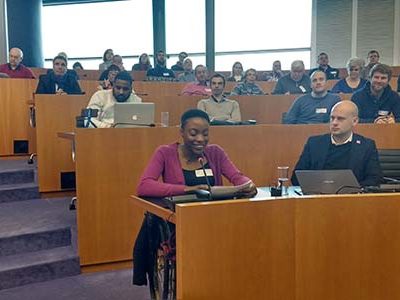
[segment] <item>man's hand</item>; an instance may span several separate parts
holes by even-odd
[[[385,116],[381,116],[377,117],[374,121],[375,124],[395,124],[395,119],[393,115],[392,114]]]
[[[67,95],[67,93],[62,90],[64,89],[59,89],[56,91],[56,95]]]

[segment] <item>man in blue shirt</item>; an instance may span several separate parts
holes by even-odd
[[[364,88],[354,93],[351,99],[357,106],[359,110],[360,123],[392,124],[396,122],[400,122],[400,96],[392,90],[389,84],[391,78],[392,72],[389,66],[382,64],[377,64],[370,70],[370,77]]]
[[[339,77],[339,70],[335,68],[332,68],[329,64],[329,59],[327,54],[323,52],[321,53],[320,53],[318,57],[318,61],[317,61],[319,65],[318,67],[311,70],[310,70],[309,74],[311,75],[312,74],[316,71],[318,70],[323,71],[326,75],[327,80],[336,79],[340,78]]]
[[[327,123],[329,120],[329,115],[333,106],[340,101],[340,97],[336,94],[330,94],[327,90],[326,74],[322,71],[315,71],[311,76],[311,85],[312,93],[301,96],[295,100],[284,119],[284,123],[289,124],[300,124],[323,123]]]
[[[166,60],[164,51],[161,50],[157,52],[156,59],[156,66],[153,68],[148,70],[146,74],[149,80],[164,80],[162,79],[172,80],[176,77],[175,76],[174,72],[166,67]]]

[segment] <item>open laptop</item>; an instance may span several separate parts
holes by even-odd
[[[323,194],[342,194],[357,193],[361,191],[361,187],[358,182],[351,169],[347,170],[299,170],[295,171],[298,180],[304,195]]]
[[[153,103],[134,103],[116,103],[114,106],[114,121],[115,127],[124,127],[147,126],[154,126],[155,104]]]

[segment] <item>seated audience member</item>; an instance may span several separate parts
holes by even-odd
[[[76,71],[79,70],[83,70],[83,67],[81,63],[79,62],[75,62],[72,67],[72,69]]]
[[[400,77],[399,75],[397,82],[397,92],[400,93]]]
[[[265,94],[259,86],[255,83],[256,79],[256,70],[251,68],[251,69],[246,70],[245,75],[245,81],[241,83],[240,83],[232,90],[231,95],[263,95]]]
[[[285,118],[283,123],[290,124],[301,124],[324,123],[329,122],[329,118],[332,107],[338,102],[340,101],[340,97],[336,94],[332,94],[327,91],[327,87],[326,74],[322,71],[316,71],[311,74],[311,83],[312,93],[301,96],[294,101]]]
[[[180,134],[183,142],[164,145],[157,148],[140,179],[137,189],[138,195],[142,197],[153,197],[157,198],[182,195],[192,193],[197,190],[208,190],[209,186],[223,186],[223,176],[234,186],[250,182],[249,186],[238,192],[238,197],[247,198],[253,197],[257,193],[257,189],[250,179],[240,172],[220,146],[213,144],[209,145],[209,129],[210,123],[209,116],[201,110],[193,109],[184,113],[181,118]],[[165,222],[148,212],[136,240],[133,252],[133,258],[135,262],[135,267],[133,271],[133,284],[138,285],[148,284],[146,275],[150,274],[157,262],[152,259],[152,254],[157,252],[162,239],[158,237],[160,232],[166,227]],[[161,294],[161,284],[150,284],[152,293]],[[168,283],[171,294],[175,294],[176,288],[176,281],[170,279]],[[167,223],[168,231],[174,237],[175,228]],[[175,239],[171,238],[172,243],[175,243]],[[177,269],[172,266],[172,272]],[[175,272],[171,277],[175,279]],[[176,299],[172,297],[167,299]]]
[[[9,52],[9,63],[0,65],[0,73],[3,73],[8,75],[8,77],[13,78],[35,78],[35,77],[32,71],[28,68],[22,64],[23,57],[23,53],[21,49],[17,48],[12,48]]]
[[[105,71],[107,75],[107,78],[100,82],[100,85],[98,86],[98,90],[103,90],[112,89],[114,81],[116,76],[120,71],[119,67],[115,65],[112,65]]]
[[[98,109],[98,117],[92,120],[97,127],[102,128],[112,127],[114,122],[114,107],[115,103],[120,102],[142,102],[141,98],[135,95],[131,85],[133,81],[131,75],[125,71],[121,71],[116,75],[114,83],[112,89],[97,91],[91,98],[88,104],[87,108]]]
[[[149,56],[145,53],[144,53],[139,56],[139,61],[138,63],[133,65],[132,68],[133,71],[147,71],[152,68],[152,66],[150,62]]]
[[[351,58],[347,63],[347,68],[348,76],[345,78],[338,81],[332,89],[331,92],[336,93],[352,93],[359,89],[363,88],[367,81],[360,77],[362,71],[364,66],[364,60],[357,58]]]
[[[184,61],[183,66],[184,72],[179,75],[178,77],[178,81],[183,82],[192,82],[196,81],[196,77],[192,66],[192,61],[190,58],[186,58]]]
[[[211,121],[215,120],[220,121],[224,121],[241,122],[241,115],[239,106],[238,101],[226,99],[223,93],[225,86],[225,78],[220,74],[214,74],[210,79],[210,85],[212,93],[211,97],[207,99],[203,99],[198,102],[197,108],[206,112],[210,117]]]
[[[186,84],[182,91],[182,95],[190,96],[197,95],[206,96],[210,96],[211,94],[211,90],[207,83],[208,74],[207,69],[204,65],[199,65],[195,67],[195,72],[196,82],[193,82]]]
[[[202,167],[199,158],[203,159],[206,170],[211,169],[206,173],[211,186],[219,186],[223,185],[222,176],[226,177],[233,185],[240,185],[251,180],[242,174],[234,165],[230,160],[222,148],[216,145],[208,145],[209,135],[209,126],[210,120],[208,115],[204,111],[196,109],[192,109],[185,112],[181,118],[181,125],[180,134],[184,143],[176,143],[160,146],[155,152],[141,178],[137,191],[139,196],[148,197],[162,197],[180,195],[199,189],[203,189],[208,190],[207,182],[204,176],[196,176],[196,172],[201,171]],[[241,191],[241,195],[245,197],[253,197],[256,193],[256,188],[253,183],[248,189]],[[159,180],[162,175],[162,181]]]
[[[329,59],[327,54],[322,52],[323,53],[320,53],[318,57],[318,61],[317,61],[319,65],[318,67],[311,70],[310,70],[309,74],[311,75],[313,73],[318,70],[325,72],[327,80],[338,79],[339,77],[339,70],[335,68],[332,68],[329,64]]]
[[[382,64],[376,64],[371,70],[369,80],[365,85],[363,89],[356,91],[353,95],[351,99],[358,107],[360,120],[361,123],[371,123],[386,124],[398,122],[400,121],[400,97],[396,92],[392,90],[389,84],[392,72],[389,66]]]
[[[180,52],[178,56],[178,60],[176,64],[171,67],[171,70],[176,71],[184,71],[183,64],[184,60],[188,57],[188,54],[185,52]]]
[[[243,75],[243,67],[241,63],[241,62],[238,61],[233,64],[232,69],[231,76],[227,78],[227,81],[234,82],[242,82],[244,78]]]
[[[53,60],[53,69],[46,74],[39,77],[38,85],[36,90],[36,94],[58,94],[62,95],[69,94],[82,94],[82,92],[77,79],[76,74],[77,73],[67,72],[67,59],[63,56],[56,56]]]
[[[122,71],[126,70],[124,69],[122,56],[121,56],[117,54],[118,55],[114,55],[112,59],[112,64],[118,66],[121,71]]]
[[[273,94],[302,94],[311,92],[310,83],[310,79],[305,73],[305,69],[303,61],[300,60],[292,61],[290,73],[284,76],[278,80],[276,85],[272,93]]]
[[[352,101],[341,101],[332,108],[330,120],[330,134],[315,136],[309,138],[297,163],[294,170],[323,170],[346,169],[351,169],[361,186],[378,186],[381,182],[382,176],[376,146],[374,141],[357,134],[353,133],[353,129],[358,123],[357,107]],[[291,181],[294,186],[299,184],[294,171]]]
[[[376,50],[370,50],[367,55],[368,63],[364,68],[361,75],[361,78],[366,79],[370,78],[369,77],[370,71],[374,65],[378,64],[379,62],[380,56],[378,51]]]
[[[266,81],[273,82],[277,81],[284,76],[284,74],[281,69],[281,62],[278,60],[277,60],[273,62],[273,67],[271,72],[265,72],[263,75],[263,80]]]
[[[101,71],[104,71],[108,69],[112,63],[113,55],[114,57],[113,51],[112,49],[108,49],[104,52],[103,57],[103,64],[102,62],[99,66],[99,70]]]
[[[157,52],[156,59],[156,66],[153,68],[148,70],[146,76],[152,78],[150,77],[169,78],[175,78],[174,72],[166,67],[166,60],[164,51],[161,50]]]

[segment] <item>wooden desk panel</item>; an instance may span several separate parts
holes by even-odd
[[[80,115],[81,109],[87,106],[88,98],[84,95],[80,96],[72,95],[68,96],[50,95],[35,95],[36,119],[37,145],[37,152],[38,174],[39,188],[40,192],[46,192],[61,191],[60,176],[60,172],[69,172],[74,171],[74,166],[71,156],[71,145],[70,141],[58,138],[56,133],[66,131],[73,131],[75,128],[75,117]]]
[[[130,259],[133,242],[141,225],[143,210],[135,208],[129,201],[129,195],[135,194],[139,179],[153,152],[160,145],[179,140],[179,128],[135,128],[113,129],[76,129],[76,170],[77,182],[79,238],[79,252],[82,265],[87,265],[126,260]],[[257,126],[223,127],[212,127],[210,133],[210,142],[221,145],[238,168],[252,179],[258,186],[275,185],[277,177],[277,166],[288,165],[291,173],[309,136],[328,132],[328,125],[259,125]],[[400,148],[400,125],[360,125],[357,132],[375,139],[379,148],[396,149]]]
[[[371,194],[367,195],[343,195],[309,196],[290,198],[266,198],[266,200],[235,200],[219,202],[185,204],[177,205],[175,214],[177,250],[177,299],[280,299],[374,300],[381,299],[398,299],[400,295],[400,204],[400,194]],[[164,208],[152,212],[165,218]]]
[[[37,81],[32,79],[12,79],[4,78],[0,80],[0,140],[0,156],[7,156],[14,155],[14,140],[27,140],[29,143],[29,153],[36,152],[35,133],[34,129],[30,127],[29,120],[29,106],[28,101],[32,99],[34,90],[36,89]]]
[[[291,200],[281,201],[229,201],[204,205],[179,205],[176,209],[177,269],[177,299],[191,299],[195,300],[210,299],[228,300],[233,299],[255,299],[288,300],[295,299],[295,245],[294,241],[295,231],[294,221],[295,207],[295,201]]]
[[[400,299],[400,194],[384,195],[338,196],[329,196],[296,202],[296,272],[297,300],[317,299],[336,300]]]

